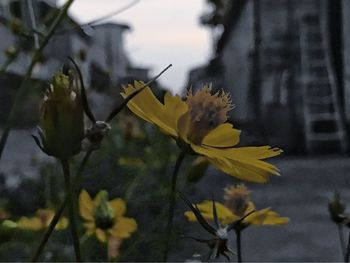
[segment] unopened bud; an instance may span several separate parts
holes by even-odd
[[[84,130],[83,111],[81,103],[80,94],[76,86],[76,82],[71,77],[59,72],[54,76],[50,87],[47,91],[41,108],[40,121],[40,126],[42,130],[41,138],[43,146],[42,147],[47,154],[59,158],[68,158],[79,153],[81,149],[81,142],[84,137]]]
[[[336,223],[342,223],[346,217],[344,214],[346,206],[345,205],[341,199],[339,193],[335,193],[333,200],[331,200],[328,204],[328,208],[330,215],[331,219]]]

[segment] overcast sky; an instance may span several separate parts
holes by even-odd
[[[111,19],[113,21],[129,24],[132,28],[131,32],[126,33],[126,50],[132,62],[135,66],[146,66],[152,69],[151,73],[155,74],[172,62],[173,66],[161,77],[160,82],[166,87],[175,91],[179,91],[186,84],[189,69],[207,62],[210,52],[211,41],[208,29],[204,28],[199,25],[199,17],[206,8],[206,0],[142,0],[131,8]],[[71,8],[71,13],[82,22],[87,22],[97,18],[132,2],[134,0],[75,0]],[[60,4],[66,1],[60,0]]]

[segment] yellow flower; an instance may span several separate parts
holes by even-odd
[[[80,93],[77,89],[76,79],[73,75],[69,76],[59,72],[54,76],[49,88],[46,93],[40,112],[40,127],[39,134],[41,138],[41,142],[35,137],[34,137],[37,143],[42,150],[49,155],[61,158],[67,158],[79,153],[81,149],[81,142],[84,137],[84,131],[83,110],[80,97]]]
[[[52,210],[48,209],[40,209],[36,212],[36,216],[30,218],[26,217],[21,217],[17,223],[18,227],[23,229],[36,231],[46,229],[49,225],[53,218],[55,213]],[[68,219],[65,217],[61,217],[61,218],[55,228],[57,230],[61,230],[67,228],[68,224]]]
[[[159,127],[162,132],[174,138],[181,149],[188,153],[201,155],[206,157],[208,161],[222,171],[243,180],[262,183],[267,182],[270,175],[279,175],[279,170],[274,166],[261,160],[279,155],[282,151],[276,148],[272,148],[268,146],[254,147],[235,147],[239,142],[240,131],[233,128],[232,124],[226,123],[227,119],[227,113],[232,107],[229,95],[222,91],[211,95],[211,87],[205,86],[194,94],[190,89],[185,100],[182,100],[178,95],[174,96],[167,92],[164,97],[164,103],[160,102],[154,95],[148,86],[136,96],[128,102],[128,108],[139,117]],[[135,82],[134,85],[128,85],[121,94],[125,98],[136,90],[142,87],[143,82]]]
[[[124,217],[126,210],[126,204],[124,200],[118,198],[108,201],[108,193],[105,191],[100,191],[93,200],[84,189],[80,194],[79,198],[80,214],[85,221],[84,225],[88,235],[95,234],[98,239],[102,242],[106,242],[109,237],[111,236],[118,239],[124,239],[129,238],[131,234],[137,230],[137,222],[132,218]]]
[[[251,214],[255,209],[254,203],[250,201],[249,197],[249,193],[246,187],[242,185],[237,186],[232,186],[225,189],[225,204],[215,202],[218,218],[221,224],[228,225],[236,221],[245,216],[241,224],[243,228],[250,225],[256,226],[269,225],[276,225],[285,224],[290,220],[286,217],[280,217],[277,213],[268,208],[257,210]],[[213,211],[213,201],[206,200],[196,206],[202,214],[204,218],[211,220],[214,218]],[[196,221],[195,215],[190,211],[186,211],[185,215],[189,221]],[[247,214],[251,213],[250,215]]]

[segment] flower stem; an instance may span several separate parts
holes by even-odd
[[[61,217],[66,206],[68,201],[68,197],[66,194],[64,201],[61,205],[59,209],[57,211],[49,225],[47,230],[44,235],[39,245],[31,259],[31,262],[36,262],[39,258],[43,250],[58,222]],[[78,184],[83,171],[92,153],[92,151],[88,151],[85,155],[81,163],[80,164],[76,177],[75,177],[72,185],[70,191],[74,191],[75,188],[77,184]]]
[[[344,262],[349,262],[350,254],[350,233],[349,231],[348,242],[346,252],[344,259]]]
[[[9,114],[2,134],[0,140],[0,160],[8,137],[16,119],[19,114],[19,111],[27,95],[28,91],[28,87],[30,87],[29,83],[31,78],[32,72],[37,62],[37,58],[41,53],[48,43],[51,37],[52,37],[60,23],[66,15],[67,12],[74,0],[67,0],[61,11],[52,24],[47,34],[43,39],[38,49],[36,49],[22,81],[17,93],[16,94],[13,106],[12,106]]]
[[[63,159],[62,158],[61,163],[63,170],[65,179],[66,199],[67,197],[68,207],[68,211],[70,226],[71,234],[73,239],[73,243],[76,259],[77,262],[81,262],[81,256],[79,238],[76,221],[75,215],[74,202],[75,191],[72,191],[70,180],[70,175],[69,162],[67,159]]]
[[[236,242],[237,256],[237,260],[238,262],[242,262],[242,258],[241,243],[241,230],[237,230],[235,231],[236,233]]]
[[[345,259],[346,254],[346,250],[344,236],[343,229],[341,224],[337,224],[339,238],[340,244],[341,249],[343,258]]]
[[[50,223],[48,228],[45,233],[39,245],[31,259],[31,262],[37,262],[48,240],[57,224],[62,214],[67,203],[67,199],[66,198]]]
[[[166,233],[165,245],[163,261],[166,262],[168,259],[168,255],[170,242],[171,238],[171,234],[173,226],[173,222],[175,205],[176,189],[178,174],[179,169],[183,160],[185,156],[185,152],[181,151],[178,156],[174,169],[172,177],[171,186],[171,191],[169,197],[169,205],[168,220],[167,224]]]

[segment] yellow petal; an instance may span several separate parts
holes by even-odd
[[[168,92],[166,93],[165,98],[165,105],[160,102],[154,95],[150,88],[148,86],[131,100],[127,104],[129,109],[138,116],[146,121],[151,123],[157,126],[165,133],[173,137],[177,137],[176,125],[178,118],[182,113],[188,109],[186,103],[181,100],[179,96],[173,96]],[[128,85],[121,94],[125,98],[133,92],[138,89],[142,87],[143,83],[139,82],[135,82],[134,86]]]
[[[177,122],[177,131],[179,136],[184,142],[189,143],[188,136],[190,128],[191,122],[189,112],[185,112],[182,116],[180,116]]]
[[[244,147],[228,149],[219,149],[195,145],[191,144],[192,149],[196,152],[207,157],[212,164],[222,171],[228,174],[243,180],[260,183],[268,182],[269,176],[275,175],[279,175],[279,170],[273,165],[259,159],[269,156],[272,156],[280,154],[280,150],[265,148],[267,147]]]
[[[39,220],[41,219],[35,217],[33,218],[22,217],[18,222],[18,227],[23,229],[35,231],[40,230],[45,228],[45,226],[43,224],[42,220]]]
[[[247,214],[255,210],[255,206],[253,202],[249,201],[248,204],[247,208],[246,209],[244,214],[246,215]]]
[[[137,225],[136,221],[132,218],[122,217],[118,217],[116,220],[116,222],[113,227],[113,228],[109,230],[112,236],[119,238],[126,238],[130,237],[131,233],[135,232],[137,229]]]
[[[229,224],[233,222],[238,219],[239,219],[239,217],[235,215],[227,208],[222,204],[218,202],[215,202],[218,217],[219,221],[223,224]],[[199,204],[197,206],[203,217],[209,220],[213,220],[214,216],[213,215],[213,205],[212,201],[210,201],[206,200]],[[186,211],[185,214],[186,218],[190,221],[197,221],[196,217],[192,211]]]
[[[79,196],[79,208],[80,214],[85,220],[92,221],[94,220],[93,215],[93,211],[94,205],[92,200],[87,191],[83,190],[82,190]]]
[[[240,131],[236,129],[234,129],[232,124],[226,123],[221,125],[220,125],[205,136],[202,142],[203,145],[211,146],[216,147],[228,147],[237,145],[239,143]]]
[[[62,230],[67,228],[69,223],[68,219],[66,217],[62,217],[59,221],[55,228],[57,230]],[[51,220],[50,221],[51,223]]]
[[[125,201],[120,198],[117,198],[110,201],[109,204],[114,211],[115,216],[120,217],[125,214],[126,210],[126,205]]]
[[[255,226],[270,225],[277,225],[284,224],[288,223],[289,219],[286,217],[281,217],[275,212],[270,210],[270,208],[266,208],[255,212],[248,216],[247,217],[244,221],[244,223],[250,224]]]
[[[107,235],[106,231],[103,230],[99,228],[97,228],[95,232],[96,236],[99,241],[103,242],[103,243],[107,241]]]
[[[88,234],[89,235],[94,233],[96,229],[96,227],[95,222],[88,222],[83,224],[86,229],[86,234]]]
[[[168,92],[167,91],[164,97],[164,116],[165,120],[168,124],[171,127],[176,131],[177,127],[177,123],[179,119],[184,113],[188,111],[188,107],[187,105],[178,95],[174,96],[172,95]]]
[[[248,158],[264,159],[274,157],[281,154],[283,152],[281,149],[277,148],[273,148],[269,146],[261,146],[259,147],[241,147],[237,148],[227,149],[226,150],[229,155],[237,155],[244,156]]]
[[[237,161],[225,159],[207,158],[211,162],[210,163],[223,172],[235,177],[241,180],[253,182],[258,183],[265,183],[269,180],[270,173],[265,172],[264,170],[258,169],[251,165],[249,165],[243,164]]]

